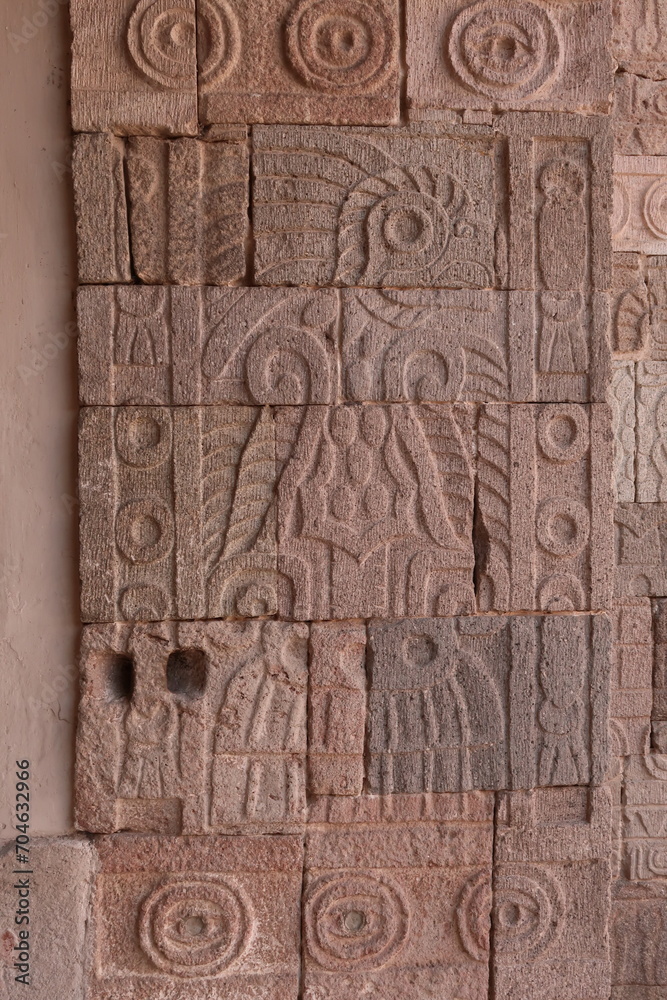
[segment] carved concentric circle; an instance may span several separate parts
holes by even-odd
[[[150,81],[169,89],[177,89],[188,83],[194,84],[194,72],[196,56],[196,28],[194,11],[173,4],[173,0],[139,0],[129,18],[127,29],[127,42],[130,53],[136,65]]]
[[[129,561],[136,564],[148,564],[164,558],[172,549],[174,542],[174,531],[172,513],[163,502],[153,499],[130,500],[120,507],[116,515],[115,524],[115,535],[118,548]]]
[[[494,874],[493,899],[494,948],[501,961],[512,960],[515,956],[521,960],[533,959],[543,952],[560,934],[565,912],[565,903],[560,885],[546,870],[533,866],[522,865],[520,869],[510,865],[500,865]]]
[[[448,54],[455,72],[468,88],[495,100],[528,98],[534,95],[552,81],[560,69],[562,57],[562,47],[556,27],[545,10],[525,0],[506,5],[490,0],[482,1],[461,11],[453,21],[448,39]]]
[[[350,872],[321,879],[313,885],[306,901],[305,916],[306,937],[310,954],[322,967],[333,970],[342,969],[352,971],[375,969],[383,965],[403,947],[409,928],[409,913],[407,903],[400,888],[386,878],[362,873]]]
[[[611,228],[613,236],[619,236],[624,230],[628,223],[630,215],[630,201],[627,187],[623,179],[619,174],[614,177],[613,196],[613,207],[611,219]]]
[[[253,927],[253,916],[250,903],[238,889],[217,878],[198,876],[181,878],[173,877],[165,881],[146,897],[141,907],[139,918],[139,940],[144,952],[158,968],[173,975],[188,977],[211,975],[228,968],[247,948]]]
[[[646,224],[655,237],[662,240],[667,240],[667,181],[658,178],[650,187],[645,196],[643,213]]]
[[[539,506],[536,519],[537,537],[543,549],[553,555],[561,557],[572,557],[582,550],[588,541],[590,528],[589,513],[582,503],[574,499],[553,497],[545,501]]]
[[[491,879],[488,871],[481,871],[470,878],[465,884],[461,893],[456,910],[457,928],[465,951],[476,961],[486,961],[490,948],[490,935],[492,900]]]
[[[565,404],[546,408],[540,413],[537,423],[537,435],[541,450],[546,458],[558,463],[569,464],[579,460],[587,450],[589,445],[589,435],[588,418],[583,408],[575,404],[571,405]]]
[[[225,0],[199,0],[197,20],[198,34],[197,42],[201,60],[198,78],[200,90],[205,93],[216,87],[231,73],[238,61],[241,50],[241,34],[237,18],[231,5]]]
[[[119,409],[115,424],[115,443],[118,454],[125,464],[142,469],[154,468],[166,461],[171,452],[171,424],[168,410],[156,407],[124,407]]]
[[[394,70],[397,48],[396,28],[380,0],[300,0],[287,19],[287,54],[293,68],[305,82],[320,89],[332,91],[343,89],[376,87]]]

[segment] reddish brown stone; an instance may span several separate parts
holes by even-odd
[[[665,53],[666,28],[664,17],[664,5],[662,0],[650,0],[645,4],[638,4],[633,0],[615,0],[614,7],[613,36],[613,54],[621,69],[654,80],[667,80],[667,57]]]
[[[255,0],[251,3],[199,4],[199,41],[200,54],[199,77],[200,114],[202,123],[223,122],[308,123],[381,125],[399,121],[399,4],[395,0]]]
[[[612,222],[613,248],[617,251],[638,251],[646,254],[667,255],[667,156],[616,156],[614,162],[614,204]]]
[[[72,35],[72,123],[75,131],[88,132],[112,131],[116,133],[197,134],[197,88],[195,0],[182,0],[173,4],[152,0],[122,0],[109,4],[88,0],[72,0],[70,7]]]
[[[477,463],[478,518],[475,531],[478,542],[477,593],[479,610],[545,611],[602,610],[610,606],[613,558],[611,531],[613,511],[611,485],[613,464],[611,414],[605,405],[546,404],[542,406],[484,406],[478,422]]]
[[[99,864],[93,907],[92,935],[96,960],[89,970],[87,996],[93,1000],[120,1000],[130,992],[138,1000],[174,1000],[185,993],[196,1000],[223,998],[242,1000],[253,994],[271,1000],[297,1000],[299,967],[299,904],[303,859],[303,843],[298,837],[201,837],[185,838],[121,835],[95,841]]]
[[[659,503],[635,504],[617,504],[614,510],[615,530],[615,561],[614,578],[615,594],[618,599],[642,597],[667,597],[667,554],[664,550],[663,541],[667,519],[667,505]]]
[[[608,394],[608,400],[612,414],[612,427],[614,438],[614,457],[615,501],[620,502],[633,502],[635,498],[636,460],[636,440],[635,365],[634,361],[614,360],[612,364],[612,379]]]
[[[409,0],[407,8],[408,99],[412,118],[428,117],[429,109],[467,109],[608,112],[613,85],[614,65],[611,56],[611,0],[561,3],[526,0],[483,0],[470,4],[457,0]]]
[[[653,657],[652,613],[650,600],[639,598],[628,604],[617,603],[612,616],[614,631],[611,708],[611,733],[613,741],[612,752],[619,756],[643,753],[649,743],[653,694],[652,689]]]
[[[333,997],[348,1000],[374,992],[384,996],[399,995],[407,1000],[419,1000],[426,996],[448,996],[484,1000],[488,993],[488,950],[492,832],[488,798],[486,817],[453,816],[441,821],[425,817],[410,824],[353,822],[334,826],[309,827],[306,845],[304,892],[304,994],[305,998]]]
[[[624,72],[615,75],[614,104],[614,130],[615,148],[618,153],[628,155],[667,155],[667,135],[664,128],[667,123],[667,82],[660,80],[658,81]]]
[[[120,830],[176,834],[217,831],[286,830],[297,828],[305,821],[307,661],[308,627],[275,622],[176,622],[133,626],[107,625],[84,628],[82,655],[83,683],[76,751],[76,820],[78,828],[99,833]]]
[[[77,239],[78,273],[79,281],[94,283],[129,282],[131,278],[130,255],[122,140],[110,135],[81,135],[74,137],[72,163]]]

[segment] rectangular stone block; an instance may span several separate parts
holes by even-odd
[[[391,405],[279,408],[276,413],[276,454],[278,465],[278,566],[281,576],[278,613],[283,617],[305,620],[442,615],[471,612],[474,605],[472,528],[474,481],[472,450],[472,408],[461,405]]]
[[[374,0],[349,7],[341,3],[285,0],[256,0],[252,3],[237,2],[226,4],[223,11],[199,4],[199,102],[201,123],[278,123],[383,125],[398,122],[400,89],[399,38],[399,5],[397,0]]]
[[[667,260],[663,257],[653,257],[648,260],[647,274],[650,308],[650,349],[648,357],[655,361],[667,361]]]
[[[276,612],[276,550],[274,484],[276,475],[274,425],[271,410],[239,406],[223,407],[89,407],[81,411],[79,484],[81,520],[80,534],[83,621],[159,620],[173,618],[253,616]]]
[[[237,129],[237,141],[208,142],[191,139],[162,140],[153,138],[129,138],[126,155],[132,252],[134,268],[140,280],[147,283],[204,284],[236,284],[244,279],[246,272],[246,243],[249,233],[248,214],[249,161],[245,129]]]
[[[663,156],[667,154],[667,135],[665,131],[667,116],[665,101],[667,97],[667,84],[663,81],[653,80],[626,72],[615,74],[614,85],[614,105],[613,109],[615,148],[617,153],[627,155],[658,155]]]
[[[637,457],[636,468],[636,501],[643,503],[655,502],[667,499],[667,482],[663,482],[667,471],[663,457],[663,437],[666,413],[663,401],[667,387],[667,362],[657,361],[640,361],[636,367],[636,382]]]
[[[362,623],[313,623],[310,634],[308,745],[308,788],[311,795],[359,795],[364,788],[364,749],[366,722],[367,683],[365,667],[366,645],[366,628]]]
[[[667,255],[667,157],[655,156],[615,156],[614,161],[614,211],[612,219],[613,249],[617,251],[638,251],[645,254]]]
[[[424,620],[370,625],[370,672],[367,785],[372,794],[419,793],[601,783],[606,773],[611,629],[606,616],[473,617],[442,620]]]
[[[308,402],[324,404],[336,402],[338,391],[338,353],[339,293],[329,289],[314,290],[251,288],[107,287],[80,287],[77,300],[79,335],[79,390],[82,404],[182,405],[223,403],[299,405]]]
[[[297,1000],[299,975],[300,899],[304,844],[299,837],[147,837],[124,835],[98,839],[95,843],[99,867],[94,896],[91,934],[94,946],[94,959],[88,967],[88,996],[92,1000],[120,1000],[129,993],[137,1000],[175,999],[186,994],[194,1000],[246,1000],[250,995],[273,1000]]]
[[[617,0],[614,7],[613,54],[621,69],[654,80],[667,80],[667,58],[665,45],[667,41],[667,12],[664,5],[664,0],[648,0],[640,5],[633,0]]]
[[[636,462],[637,447],[636,440],[635,362],[616,360],[611,363],[613,374],[608,394],[608,400],[611,409],[614,440],[614,460],[615,496],[616,502],[635,502]]]
[[[662,1000],[667,990],[667,965],[663,944],[667,928],[667,894],[664,883],[635,884],[619,881],[613,887],[612,917],[610,926],[613,979],[612,1000]]]
[[[123,141],[112,135],[80,135],[73,138],[72,166],[76,220],[78,275],[80,282],[99,283],[130,282],[131,274],[126,195],[123,161]]]
[[[543,789],[530,793],[514,792],[501,795],[496,832],[493,879],[493,972],[496,997],[508,1000],[519,995],[527,1000],[603,1000],[610,995],[611,983],[608,931],[611,878],[608,856],[612,806],[607,789]]]
[[[661,503],[635,504],[617,504],[614,511],[615,529],[615,595],[618,599],[642,597],[667,597],[667,552],[664,548],[663,539],[667,537],[665,526],[667,522],[667,505]]]
[[[254,130],[253,216],[255,239],[255,279],[259,284],[346,285],[386,287],[500,288],[540,292],[515,336],[523,336],[530,360],[535,323],[539,324],[538,370],[562,382],[561,376],[586,375],[589,354],[605,349],[608,319],[606,299],[593,293],[610,289],[610,239],[607,207],[611,182],[611,144],[606,121],[582,116],[507,114],[497,120],[493,133],[487,127],[434,125],[374,132],[361,129],[283,129],[260,127]],[[506,187],[503,159],[508,160],[510,184]]]
[[[478,610],[514,611],[539,610],[545,611],[602,610],[610,606],[613,557],[611,530],[613,513],[612,488],[613,447],[610,409],[601,403],[585,407],[573,404],[515,405],[484,405],[479,416],[477,446],[476,566],[475,573]]]
[[[72,38],[72,81],[71,90],[73,131],[154,134],[196,134],[198,130],[195,0],[185,0],[177,6],[123,0],[110,4],[100,4],[93,0],[72,0],[70,7]]]
[[[667,603],[662,600],[654,600],[652,604],[654,629],[653,634],[654,643],[653,656],[653,690],[651,747],[660,753],[667,753]]]
[[[452,817],[450,821],[418,821],[409,826],[398,823],[358,823],[308,828],[304,886],[304,997],[349,999],[374,994],[417,1000],[431,996],[485,1000],[488,995],[489,933],[491,902],[492,824],[488,819],[476,822]]]
[[[190,137],[168,140],[151,137],[131,137],[126,140],[106,135],[76,136],[73,163],[79,261],[79,280],[84,283],[109,283],[131,280],[129,245],[132,252],[132,273],[147,284],[236,284],[246,276],[246,244],[249,233],[248,209],[249,163],[246,128],[236,128],[222,141],[201,141]]]
[[[0,844],[0,909],[2,924],[2,970],[0,980],[3,1000],[20,1000],[27,995],[36,1000],[59,1000],[66,997],[72,1000],[84,1000],[85,991],[84,969],[87,951],[86,931],[88,926],[90,895],[94,872],[94,852],[91,844],[83,838],[31,838],[28,864],[18,863],[15,842],[6,841]],[[28,906],[22,913],[16,913],[21,904],[19,894]]]
[[[430,109],[465,109],[558,111],[608,113],[613,85],[614,64],[610,52],[612,25],[610,0],[561,3],[547,2],[518,4],[480,2],[468,5],[460,0],[407,0],[407,28],[408,98],[411,118],[427,117]]]
[[[308,627],[304,625],[266,621],[262,622],[171,622],[135,625],[97,625],[84,628],[81,656],[82,686],[76,753],[76,822],[79,829],[105,833],[123,830],[168,834],[295,829],[305,821],[305,798],[307,734]]]
[[[651,346],[651,313],[646,273],[645,258],[636,253],[615,252],[613,256],[613,286],[611,306],[612,318],[612,349],[615,355],[644,357]]]
[[[652,710],[653,650],[652,615],[651,604],[649,598],[637,598],[630,604],[616,603],[612,616],[614,630],[611,702],[611,717],[612,753],[619,756],[643,753],[649,742]]]
[[[665,861],[667,857],[667,769],[664,755],[647,752],[627,758],[623,784],[622,830],[623,844],[623,861],[622,872],[626,880],[647,887],[650,895],[650,883],[654,881],[660,886],[665,887]]]

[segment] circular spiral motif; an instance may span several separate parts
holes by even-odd
[[[494,874],[494,903],[493,907],[494,947],[501,960],[512,960],[515,956],[521,960],[536,958],[541,953],[555,940],[561,930],[565,909],[562,890],[554,878],[544,870],[535,866],[522,866],[519,870],[510,865],[500,865]]]
[[[315,883],[310,892],[306,903],[305,922],[308,947],[313,958],[323,967],[331,970],[342,969],[353,971],[375,969],[384,965],[404,944],[409,928],[409,914],[407,904],[400,889],[387,879],[359,873],[349,873],[327,877]]]
[[[142,949],[157,967],[174,975],[189,977],[210,975],[228,968],[245,950],[249,942],[253,924],[252,910],[249,903],[238,890],[217,879],[199,876],[195,878],[170,879],[156,888],[143,902],[139,918],[139,936]]]
[[[579,460],[588,449],[589,439],[588,418],[583,409],[576,405],[563,405],[556,408],[550,407],[540,413],[537,423],[537,435],[540,447],[545,457],[558,463],[568,464]]]
[[[667,240],[667,181],[658,178],[651,186],[645,195],[643,213],[646,224],[655,237],[662,240]]]
[[[130,500],[118,509],[115,521],[115,537],[118,548],[129,561],[136,564],[148,564],[162,559],[171,551],[174,541],[173,519],[170,510],[163,502],[152,499]]]
[[[535,94],[554,78],[561,66],[562,48],[556,28],[547,12],[526,0],[512,4],[511,8],[491,0],[482,1],[462,11],[453,21],[449,35],[448,52],[454,70],[467,87],[492,99],[527,98]]]
[[[127,30],[127,42],[130,53],[136,65],[149,80],[166,88],[177,89],[190,82],[194,84],[196,52],[196,27],[194,10],[172,5],[174,0],[139,0],[129,18]]]
[[[536,521],[537,537],[542,548],[553,555],[561,557],[571,557],[577,554],[587,543],[589,536],[589,514],[584,505],[575,499],[554,497],[543,502],[538,509]]]
[[[293,10],[287,20],[287,54],[293,68],[305,82],[320,89],[332,91],[340,89],[377,87],[395,68],[397,45],[396,28],[379,0],[302,0]]]
[[[236,15],[227,0],[199,0],[197,17],[198,33],[197,43],[199,52],[204,54],[199,68],[198,79],[200,90],[205,93],[213,89],[231,73],[238,61],[241,48],[241,35]]]

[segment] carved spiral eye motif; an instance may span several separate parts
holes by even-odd
[[[561,931],[565,909],[562,889],[553,877],[544,870],[535,866],[522,866],[516,869],[511,865],[501,865],[494,875],[493,904],[494,948],[503,961],[515,957],[522,960],[535,958],[555,940]]]
[[[366,88],[379,86],[395,69],[397,46],[396,28],[380,0],[303,0],[294,8],[287,21],[287,54],[293,68],[305,82],[320,89],[332,91],[362,87]]]
[[[129,18],[127,30],[127,42],[130,53],[136,65],[151,82],[170,89],[180,88],[189,82],[194,84],[194,71],[196,55],[196,28],[194,11],[174,5],[172,0],[139,0]]]
[[[241,35],[236,15],[227,0],[198,0],[197,23],[197,46],[200,57],[198,80],[200,91],[205,93],[214,88],[228,76],[237,64],[241,49]]]
[[[469,89],[500,101],[506,98],[527,98],[535,94],[553,80],[560,68],[562,56],[561,45],[556,28],[546,11],[527,1],[514,3],[509,8],[492,0],[484,0],[460,12],[452,24],[448,42],[448,52],[453,68],[461,80]]]
[[[143,902],[139,917],[139,936],[142,949],[157,967],[174,975],[190,977],[211,975],[227,968],[246,950],[252,933],[253,915],[249,902],[237,888],[233,888],[222,881],[204,876],[195,878],[169,879],[152,892]]]
[[[656,238],[667,241],[667,182],[660,178],[652,184],[644,197],[643,214],[646,225]]]
[[[305,922],[308,947],[313,958],[324,968],[353,970],[381,968],[402,946],[409,930],[409,916],[407,904],[399,887],[384,878],[351,872],[322,879],[313,885],[307,901]]]

